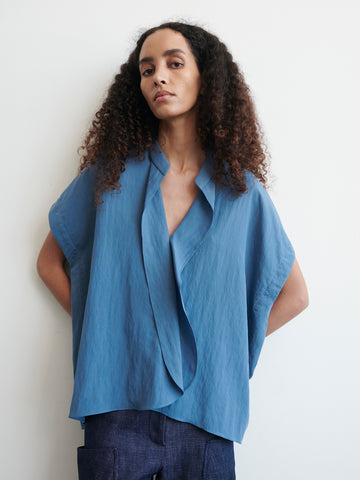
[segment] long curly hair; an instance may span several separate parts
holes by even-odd
[[[217,37],[198,26],[179,22],[167,22],[143,32],[126,63],[122,64],[118,73],[108,91],[107,96],[101,107],[97,112],[83,143],[77,150],[85,152],[81,157],[79,173],[90,164],[94,165],[96,173],[95,192],[95,204],[99,205],[101,193],[105,190],[121,189],[120,174],[125,171],[127,156],[135,154],[140,162],[145,159],[144,151],[148,149],[157,137],[159,122],[150,109],[140,89],[139,53],[146,38],[159,29],[169,28],[181,33],[187,40],[194,56],[201,76],[201,93],[198,98],[198,107],[197,130],[203,150],[211,149],[213,153],[214,181],[217,186],[228,186],[236,198],[247,191],[244,168],[253,173],[267,189],[267,148],[263,141],[263,133],[249,89],[239,68],[225,45]]]

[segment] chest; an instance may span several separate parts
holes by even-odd
[[[161,184],[161,190],[166,219],[170,238],[180,224],[196,198],[200,190],[195,181],[198,172],[193,172],[190,174],[183,175],[175,174],[169,171],[164,178]]]

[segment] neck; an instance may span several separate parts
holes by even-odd
[[[177,173],[184,173],[189,170],[199,170],[204,162],[206,152],[202,150],[200,139],[196,131],[196,124],[194,119],[177,118],[170,121],[161,121],[159,125],[158,136],[158,142],[163,152],[170,164],[170,168]]]

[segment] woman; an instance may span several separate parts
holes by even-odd
[[[266,163],[260,139],[261,131],[247,85],[227,49],[217,37],[196,26],[172,22],[146,31],[116,77],[83,145],[86,152],[76,177],[52,206],[49,213],[50,232],[40,252],[37,264],[39,275],[73,319],[74,389],[70,417],[81,421],[85,429],[85,445],[78,448],[79,478],[170,479],[234,479],[235,475],[233,441],[241,442],[248,423],[248,389],[265,337],[297,315],[308,305],[307,289],[292,247],[266,189]],[[69,262],[71,279],[64,273],[64,259]]]

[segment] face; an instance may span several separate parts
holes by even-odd
[[[158,118],[164,120],[179,117],[188,117],[196,114],[196,105],[201,83],[201,77],[194,56],[186,39],[178,32],[168,28],[158,30],[147,37],[143,44],[139,55],[140,85],[141,91],[154,115]],[[168,92],[167,94],[156,97],[159,92]]]

